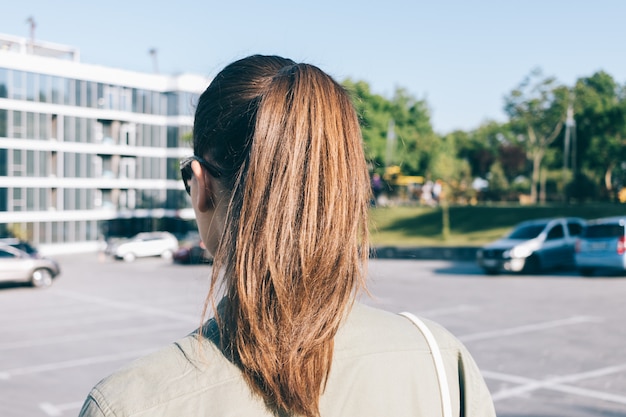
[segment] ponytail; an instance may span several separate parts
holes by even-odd
[[[358,290],[364,286],[365,267],[368,255],[367,210],[369,199],[369,185],[357,116],[345,90],[322,71],[312,65],[288,63],[266,78],[256,97],[248,102],[248,133],[244,141],[245,155],[232,177],[232,191],[225,232],[216,255],[210,297],[213,293],[219,270],[224,267],[227,299],[221,319],[224,337],[234,360],[241,368],[249,384],[272,408],[310,417],[319,416],[319,400],[330,372],[333,350],[333,339]]]

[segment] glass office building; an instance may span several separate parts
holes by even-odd
[[[202,76],[189,74],[171,75],[138,72],[81,63],[78,50],[70,47],[0,34],[0,236],[12,234],[26,239],[41,247],[71,246],[92,247],[99,239],[113,235],[128,235],[134,232],[159,229],[180,232],[177,220],[187,218],[189,203],[179,178],[178,159],[191,153],[190,133],[192,128],[194,104],[210,80]]]

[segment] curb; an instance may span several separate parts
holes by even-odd
[[[476,253],[479,247],[405,247],[383,246],[381,247],[374,247],[371,249],[370,258],[377,259],[403,259],[428,260],[476,261]]]

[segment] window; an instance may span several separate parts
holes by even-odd
[[[583,229],[583,227],[580,223],[576,222],[572,222],[567,224],[569,234],[572,236],[576,236],[580,235]]]
[[[134,179],[135,177],[136,164],[135,158],[121,158],[120,163],[120,172],[119,174],[120,178],[125,178]]]
[[[26,153],[26,172],[27,176],[32,177],[36,176],[36,172],[35,171],[37,167],[35,159],[35,151],[31,150],[27,150]]]
[[[62,225],[62,222],[51,222],[51,229],[50,240],[48,240],[52,243],[56,243],[60,241],[60,234],[59,232]]]
[[[0,211],[7,211],[7,193],[8,189],[6,188],[0,188]]]
[[[23,200],[24,196],[23,189],[19,188],[13,188],[12,191],[13,191],[12,195],[13,205],[13,211],[23,211],[25,207],[25,201]]]
[[[28,72],[26,74],[26,100],[31,101],[35,101],[36,99],[36,74]]]
[[[24,134],[23,123],[22,111],[13,111],[13,133],[12,137],[15,138],[22,138]]]
[[[48,114],[40,113],[39,116],[39,126],[38,139],[45,140],[47,140],[50,136],[50,117]]]
[[[104,87],[104,106],[106,109],[119,110],[119,91],[118,87],[109,85]]]
[[[38,151],[37,153],[38,161],[37,165],[39,169],[39,176],[45,177],[49,175],[50,169],[49,165],[48,152],[46,151]]]
[[[58,173],[58,153],[55,151],[50,151],[49,156],[49,168],[48,175],[51,176],[56,177]]]
[[[74,201],[74,197],[75,189],[67,188],[63,190],[64,199],[64,203],[63,210],[75,210]]]
[[[74,177],[80,178],[84,177],[84,173],[82,167],[83,158],[84,154],[80,154],[78,153],[74,156],[75,158],[75,162]]]
[[[38,88],[39,90],[39,94],[38,101],[43,102],[51,102],[50,91],[50,76],[46,75],[39,75],[39,84]]]
[[[75,177],[75,158],[76,154],[75,153],[71,153],[67,152],[69,153],[65,153],[63,159],[64,177],[71,178]]]
[[[76,119],[75,117],[75,141],[78,142],[84,142],[84,136],[85,136],[83,132],[84,123],[84,119],[82,118],[77,117]]]
[[[93,143],[94,141],[94,137],[93,133],[94,127],[94,123],[93,119],[85,119],[85,141],[88,143]]]
[[[135,124],[131,123],[121,123],[120,128],[120,144],[125,145],[135,146],[136,142],[136,128]]]
[[[83,97],[84,83],[86,82],[79,80],[75,80],[75,103],[73,103],[77,106],[84,106],[85,104],[85,100]]]
[[[8,150],[6,149],[0,149],[0,176],[7,176],[8,167]]]
[[[86,90],[86,106],[89,107],[96,107],[96,103],[94,99],[94,92],[95,84],[92,82],[87,82],[89,81],[85,82]]]
[[[121,87],[119,90],[120,90],[119,110],[128,112],[131,111],[132,107],[132,92],[130,89]]]
[[[0,68],[0,98],[7,98],[8,96],[8,72],[5,68]]]
[[[26,115],[26,137],[29,139],[34,139],[35,137],[36,127],[37,129],[35,118],[35,114],[31,112],[27,112]]]
[[[152,114],[151,97],[151,93],[148,91],[143,90],[145,91],[142,91],[143,101],[143,112],[147,114]]]
[[[178,108],[179,94],[174,92],[170,92],[165,94],[167,102],[167,115],[177,115],[178,113]]]
[[[177,158],[167,158],[166,161],[166,179],[172,180],[176,180],[180,178],[179,161]]]
[[[89,178],[93,178],[95,177],[94,172],[94,155],[90,154],[84,154],[83,156],[85,159],[85,177]]]
[[[74,241],[73,234],[74,236],[74,222],[62,222],[62,226],[63,240],[65,242],[70,242]]]
[[[63,81],[60,77],[53,76],[51,79],[51,102],[57,104],[61,104],[64,96],[64,85]]]
[[[74,100],[75,80],[71,79],[63,79],[63,91],[64,96],[63,103],[66,105],[74,105]]]
[[[10,86],[9,97],[18,100],[22,100],[24,97],[24,73],[21,71],[12,71],[11,75],[12,80],[9,84]]]
[[[0,249],[0,258],[15,258],[17,257],[16,254],[4,249]]]
[[[23,151],[19,149],[14,149],[13,152],[12,171],[11,169],[8,176],[23,176],[24,172]]]
[[[624,225],[617,223],[608,223],[604,224],[589,225],[585,230],[584,237],[589,238],[606,238],[621,237],[626,235],[625,229]]]
[[[49,207],[48,194],[48,190],[44,188],[40,188],[39,191],[39,209],[41,210],[45,210]]]
[[[97,100],[97,107],[102,108],[106,107],[105,106],[104,89],[104,85],[98,82],[97,87],[97,96],[96,94]]]
[[[547,240],[552,240],[559,239],[564,237],[564,230],[562,225],[558,224],[559,225],[556,225],[549,231],[547,236]]]
[[[63,138],[65,142],[75,141],[74,132],[75,125],[74,124],[74,118],[69,116],[64,116],[63,131],[64,133]]]
[[[43,244],[48,243],[50,242],[49,229],[49,227],[50,223],[42,222],[39,225],[38,229],[39,235],[39,242]]]
[[[38,207],[36,207],[35,189],[31,188],[27,188],[26,191],[26,204],[27,210],[34,210]]]
[[[138,143],[139,146],[150,146],[151,143],[152,133],[151,125],[144,124],[142,127],[143,127],[142,132],[142,138],[141,143]]]
[[[1,109],[0,110],[0,137],[7,137],[8,116],[8,114],[7,110]]]

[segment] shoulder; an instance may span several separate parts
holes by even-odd
[[[241,391],[241,380],[238,369],[219,352],[215,346],[205,340],[201,342],[194,336],[189,336],[160,350],[138,359],[99,382],[91,391],[85,403],[81,417],[110,415],[115,416],[130,416],[158,410],[180,402],[189,401],[193,402],[193,397],[200,397],[212,388],[225,391],[234,390]]]
[[[351,410],[350,415],[388,415],[392,403],[395,415],[440,415],[438,376],[431,349],[422,332],[408,318],[397,314],[356,303],[347,316],[335,339],[335,355],[326,393],[322,404],[331,416],[338,403],[342,404],[343,410]],[[421,319],[433,335],[439,348],[448,382],[452,402],[455,408],[468,410],[468,416],[495,416],[489,392],[472,357],[460,341],[441,325],[429,320]],[[355,399],[354,392],[360,393]]]
[[[337,339],[339,349],[375,350],[406,349],[429,352],[430,350],[426,341],[415,325],[407,318],[399,314],[386,311],[356,302],[339,331]],[[422,319],[436,339],[441,350],[450,349],[457,350],[461,345],[457,338],[442,326],[430,320]]]

